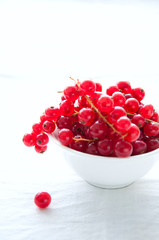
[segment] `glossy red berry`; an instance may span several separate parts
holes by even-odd
[[[109,156],[113,151],[113,143],[111,139],[105,138],[105,139],[98,141],[97,146],[99,153],[104,156]]]
[[[93,109],[86,107],[88,108],[83,108],[79,111],[78,116],[79,123],[84,124],[82,125],[88,126],[94,121],[95,117],[95,113]]]
[[[126,100],[124,95],[120,92],[115,92],[114,94],[113,92],[112,99],[113,97],[114,106],[121,106],[122,107],[125,103]]]
[[[72,102],[68,100],[64,100],[61,104],[60,106],[61,114],[61,115],[68,116],[74,113],[74,106],[73,102]]]
[[[47,145],[48,141],[49,143],[49,138],[47,134],[43,133],[39,134],[36,138],[36,144],[39,146],[43,146]]]
[[[116,142],[114,146],[114,152],[117,157],[122,157],[122,158],[131,156],[133,149],[132,144],[129,142],[124,140],[120,140]]]
[[[147,144],[145,142],[141,140],[138,140],[132,143],[133,148],[133,152],[132,155],[137,155],[145,153],[147,150]]]
[[[140,135],[140,131],[138,127],[134,124],[132,123],[130,127],[127,132],[126,136],[123,138],[129,142],[133,142],[137,140],[138,139]]]
[[[81,135],[77,135],[75,136],[74,137],[74,138],[70,145],[70,149],[71,148],[74,150],[82,152],[85,152],[87,147],[87,142],[82,140],[77,140],[82,138],[82,136]]]
[[[79,91],[76,90],[78,89],[74,86],[69,86],[64,89],[64,94],[65,98],[71,101],[76,101],[74,100],[78,99],[79,95]]]
[[[108,113],[112,111],[114,107],[113,101],[112,100],[110,96],[106,95],[102,95],[98,100],[97,102],[97,106],[99,110],[105,113]]]
[[[106,123],[105,123],[102,121],[98,120],[92,124],[89,129],[89,132],[92,137],[96,139],[102,139],[106,136],[108,128]]]
[[[125,109],[124,109],[121,107],[114,107],[114,109],[109,113],[108,117],[108,121],[112,123],[115,123],[120,117],[125,116],[127,115]]]
[[[71,130],[69,129],[64,129],[66,128],[62,129],[61,129],[58,134],[58,138],[61,144],[65,146],[69,145],[72,141],[73,140],[72,137],[73,139],[73,134]]]
[[[131,86],[129,82],[125,81],[121,81],[117,83],[117,87],[118,87],[120,91],[121,89],[121,92],[126,93],[124,94],[131,93]]]
[[[150,138],[146,140],[147,148],[147,150],[148,152],[153,151],[159,148],[159,140],[156,138]]]
[[[122,117],[121,117],[117,120],[115,124],[115,128],[120,132],[127,132],[129,129],[131,125],[131,120],[125,116],[124,116]]]
[[[56,124],[59,129],[66,128],[71,129],[72,127],[72,122],[70,117],[66,116],[61,116],[57,119]]]
[[[93,81],[89,80],[86,80],[80,83],[80,87],[81,91],[85,94],[91,95],[96,89],[96,85]]]
[[[84,132],[85,126],[81,124],[78,122],[76,123],[72,126],[71,132],[72,130],[73,134],[74,135],[84,135]]]
[[[35,151],[39,153],[44,153],[47,149],[47,145],[43,146],[35,145]]]
[[[96,87],[95,91],[103,92],[102,91],[102,85],[99,83],[95,83]]]
[[[145,124],[146,121],[145,121],[144,117],[139,114],[137,114],[133,116],[132,119],[132,123],[133,123],[139,127],[140,128],[142,128]]]
[[[54,132],[55,128],[55,123],[51,121],[45,121],[42,126],[43,131],[50,134],[53,132]]]
[[[132,88],[132,93],[133,97],[137,99],[139,102],[142,101],[145,95],[145,91],[141,88],[134,88],[133,90]]]
[[[35,204],[40,208],[44,208],[48,207],[51,202],[51,197],[49,193],[45,192],[39,192],[41,193],[37,193],[34,199]]]
[[[130,99],[127,99],[124,106],[125,110],[129,113],[133,113],[132,114],[137,112],[139,108],[139,103],[137,99],[133,98],[128,98]]]
[[[116,86],[110,86],[110,87],[106,89],[106,94],[110,96],[114,95],[112,94],[119,91],[119,88]]]
[[[159,116],[157,112],[154,112],[151,118],[150,118],[152,121],[159,122]]]
[[[143,117],[148,119],[152,117],[154,112],[154,109],[152,105],[151,104],[147,104],[142,106],[141,107],[139,110],[139,115],[140,113]]]
[[[57,120],[57,119],[61,114],[61,112],[59,108],[50,107],[45,110],[46,119],[47,117],[49,118],[45,120]]]
[[[143,130],[145,135],[149,137],[155,136],[159,134],[159,125],[155,123],[151,122],[147,123],[146,123]]]
[[[38,135],[39,134],[42,132],[42,124],[40,123],[35,123],[32,127],[34,133]]]
[[[86,153],[95,155],[99,155],[99,152],[97,147],[97,143],[95,142],[91,142],[87,145],[86,149]]]
[[[36,141],[36,134],[35,133],[31,133],[29,134],[25,134],[23,137],[23,142],[27,147],[31,147],[35,145]]]

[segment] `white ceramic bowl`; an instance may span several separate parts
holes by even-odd
[[[151,152],[126,158],[109,157],[93,155],[81,152],[74,150],[62,145],[58,140],[56,131],[52,134],[51,138],[60,148],[64,155],[64,157],[68,163],[77,174],[86,181],[92,185],[103,188],[119,188],[124,187],[129,185],[143,176],[150,170],[156,160],[159,159],[159,149],[155,150]]]

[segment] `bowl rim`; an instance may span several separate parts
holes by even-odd
[[[62,145],[55,135],[57,133],[56,129],[52,134],[48,135],[52,138],[53,142],[55,142],[58,146],[62,148],[66,151],[71,152],[75,154],[79,153],[78,154],[78,155],[85,156],[87,155],[88,157],[102,159],[106,158],[104,159],[119,160],[117,161],[121,160],[125,160],[126,161],[128,159],[132,159],[136,158],[134,159],[140,158],[144,156],[154,155],[158,153],[159,153],[159,148],[150,152],[145,153],[137,155],[132,155],[128,157],[115,157],[107,156],[95,155],[87,153],[85,153],[72,149],[67,146]]]

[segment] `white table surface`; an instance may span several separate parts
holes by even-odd
[[[0,101],[1,113],[0,122],[1,126],[0,137],[1,154],[0,161],[0,240],[40,240],[45,239],[52,240],[117,240],[159,240],[159,162],[152,168],[148,174],[127,188],[115,190],[99,189],[88,184],[74,173],[66,163],[61,153],[51,141],[46,153],[42,155],[35,153],[33,149],[26,148],[22,143],[23,134],[31,131],[32,124],[39,121],[39,117],[45,108],[58,103],[56,92],[70,84],[69,76],[99,80],[106,86],[112,84],[121,79],[130,81],[134,87],[141,86],[146,90],[146,96],[145,101],[153,103],[158,108],[159,52],[159,1],[135,1],[131,3],[123,1],[8,1],[0,1]],[[35,206],[33,200],[36,193],[42,191],[48,191],[52,197],[52,203],[46,210],[40,210]]]

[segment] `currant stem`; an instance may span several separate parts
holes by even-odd
[[[145,118],[146,121],[152,122],[158,125],[159,125],[159,122],[154,121],[150,119]],[[130,113],[126,113],[128,114],[126,115],[135,116],[135,114]]]
[[[80,140],[90,142],[94,142],[96,140],[91,139],[93,140],[89,139],[86,139],[81,137],[81,138],[76,139],[78,138],[72,138],[73,140],[77,142],[78,141],[82,141]]]
[[[106,119],[101,113],[98,109],[98,107],[97,109],[87,95],[84,95],[87,100],[92,107],[98,114],[103,120],[103,121],[109,125],[113,130],[115,132],[120,135],[120,136],[124,138],[124,136],[114,128],[114,126],[106,120]]]

